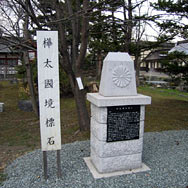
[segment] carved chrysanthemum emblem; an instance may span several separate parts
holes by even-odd
[[[121,65],[117,67],[113,70],[112,74],[113,74],[112,78],[114,83],[117,87],[125,88],[126,87],[130,84],[131,80],[131,75],[129,70],[124,66]]]

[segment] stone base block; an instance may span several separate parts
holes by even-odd
[[[103,158],[98,156],[92,148],[91,149],[91,160],[93,164],[99,173],[105,173],[118,171],[123,170],[130,170],[134,169],[141,168],[142,164],[142,153],[133,154],[129,155],[119,156],[113,157],[109,157]]]
[[[18,101],[18,108],[23,111],[29,112],[33,111],[32,103],[31,100],[22,100]]]
[[[102,141],[106,141],[107,137],[107,124],[98,123],[92,116],[90,123],[90,128],[91,134],[93,134],[98,140]]]
[[[4,103],[0,103],[0,112],[3,112],[4,110]]]
[[[98,107],[95,105],[91,103],[91,117],[97,121],[97,122],[105,124],[107,123],[107,107]]]
[[[92,116],[91,121],[91,134],[93,134],[98,140],[102,141],[106,141],[107,139],[107,124],[104,124],[97,122]],[[139,137],[143,137],[144,131],[144,121],[141,121],[140,124]]]
[[[90,138],[91,136],[90,144],[91,142],[91,148],[93,148],[99,157],[111,157],[127,155],[138,153],[141,153],[143,148],[143,137],[138,139],[125,141],[109,142],[108,144],[107,142],[98,140],[91,132]]]
[[[96,106],[101,107],[115,106],[128,105],[146,105],[151,104],[151,97],[139,94],[135,96],[131,96],[117,97],[105,97],[101,95],[98,93],[88,93],[87,96],[87,100],[89,101]]]
[[[96,169],[92,162],[91,161],[91,157],[85,157],[84,160],[90,171],[93,176],[93,178],[97,179],[104,178],[112,177],[117,176],[131,174],[133,174],[141,172],[145,172],[150,170],[150,168],[143,163],[141,164],[141,168],[139,168],[131,170],[124,170],[112,172],[104,173],[99,173]]]

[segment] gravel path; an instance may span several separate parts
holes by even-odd
[[[187,188],[188,184],[188,129],[183,131],[170,131],[150,133],[144,133],[144,140],[143,161],[151,170],[149,171],[135,174],[125,175],[99,179],[95,180],[90,173],[82,157],[89,157],[89,141],[76,142],[69,144],[62,145],[61,158],[61,164],[63,176],[61,180],[56,179],[56,152],[48,152],[49,177],[48,181],[43,180],[42,172],[43,174],[42,165],[42,153],[40,150],[36,150],[21,157],[15,160],[12,164],[7,167],[6,172],[8,174],[8,178],[0,188]]]

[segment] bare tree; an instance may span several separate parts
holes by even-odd
[[[132,4],[132,0],[128,0],[128,2],[125,0],[123,0],[122,3],[123,10],[124,22],[122,29],[124,33],[125,41],[125,46],[124,50],[129,53],[130,51],[130,46],[132,37],[133,25],[133,12],[134,8]]]
[[[27,48],[23,48],[23,58],[26,69],[26,72],[28,84],[31,97],[32,105],[34,111],[37,117],[38,119],[39,117],[39,112],[37,99],[35,90],[33,80],[33,75],[30,61],[29,60],[29,55],[28,50]],[[31,37],[28,29],[29,25],[29,17],[27,12],[25,12],[24,22],[23,27],[23,37],[25,41],[27,41],[31,40]],[[27,6],[28,8],[28,5]]]
[[[12,37],[13,36],[15,36],[20,37],[22,32],[21,23],[22,21],[23,23],[23,11],[22,7],[16,4],[15,1],[11,0],[4,0],[0,1],[0,10],[2,17],[2,18],[1,22],[0,27],[3,32],[4,35]]]
[[[49,0],[38,0],[14,0],[19,5],[20,5],[30,19],[30,26],[35,30],[39,29],[41,30],[52,29],[57,29],[59,32],[60,61],[61,65],[67,74],[69,78],[76,103],[78,115],[80,130],[87,130],[89,127],[89,117],[86,105],[85,95],[85,91],[79,89],[76,77],[82,77],[82,68],[84,60],[86,54],[88,39],[88,22],[89,0],[83,0],[83,3],[79,0],[73,1],[69,0],[63,1],[55,0],[57,1]]]
[[[139,74],[141,59],[141,53],[145,50],[148,50],[148,48],[146,49],[146,45],[147,41],[144,41],[144,36],[146,33],[146,25],[149,25],[150,20],[153,18],[150,14],[150,8],[147,4],[147,0],[121,0],[119,1],[111,1],[105,2],[105,11],[100,9],[98,11],[102,11],[102,16],[100,20],[100,14],[96,14],[99,18],[97,23],[100,27],[97,32],[96,32],[95,28],[95,24],[93,24],[93,30],[91,30],[97,33],[92,36],[92,32],[90,37],[94,36],[94,40],[89,43],[93,43],[94,52],[98,54],[98,48],[100,52],[101,45],[104,51],[111,51],[109,50],[127,52],[131,55],[135,57],[134,61],[135,65],[137,81],[137,85],[139,85]],[[98,61],[100,62],[101,57]]]
[[[146,26],[148,25],[149,27],[151,21],[153,20],[153,16],[149,15],[149,12],[150,8],[148,4],[147,7],[143,7],[145,2],[146,4],[147,0],[122,0],[123,13],[124,17],[122,29],[124,33],[125,39],[125,46],[124,50],[134,56],[134,62],[136,73],[136,77],[137,87],[139,84],[139,76],[141,60],[141,56],[142,52],[146,51],[152,48],[151,43],[144,41],[144,37],[146,30]]]
[[[80,90],[77,83],[76,78],[78,77],[82,77],[82,68],[87,48],[88,38],[88,20],[87,11],[89,7],[89,1],[88,0],[84,0],[83,3],[82,18],[78,15],[74,15],[73,11],[72,2],[68,0],[66,0],[66,3],[68,11],[67,10],[68,14],[69,17],[73,16],[73,19],[71,19],[72,42],[71,46],[72,54],[74,56],[71,57],[67,50],[68,49],[67,38],[68,37],[66,34],[65,25],[60,22],[58,24],[58,29],[61,43],[60,44],[60,52],[62,57],[61,62],[61,64],[68,75],[69,78],[76,103],[80,128],[81,130],[85,130],[89,128],[89,118],[87,109],[86,104],[84,90]],[[57,20],[59,20],[64,17],[62,9],[63,9],[62,5],[57,0],[56,4],[55,9],[56,7],[56,12]],[[78,0],[76,2],[76,12],[82,11],[81,10],[81,8],[80,1]]]

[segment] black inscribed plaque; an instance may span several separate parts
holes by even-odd
[[[129,105],[127,106],[117,106],[107,107],[107,142],[122,141],[126,140],[139,139],[139,135],[140,119],[140,106],[138,105]]]

